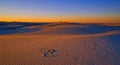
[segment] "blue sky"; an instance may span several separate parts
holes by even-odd
[[[22,18],[29,17],[37,18],[40,17],[51,17],[49,18],[62,17],[77,17],[81,16],[85,17],[90,16],[99,16],[118,17],[120,14],[120,0],[0,0],[0,8],[1,12],[0,10],[1,17],[5,16],[8,17],[24,17]]]

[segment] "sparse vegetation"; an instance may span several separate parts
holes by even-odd
[[[56,50],[52,48],[42,48],[39,50],[42,57],[54,57],[55,55]]]

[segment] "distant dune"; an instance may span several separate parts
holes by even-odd
[[[23,33],[29,34],[30,33],[34,34],[32,33],[37,34],[96,34],[112,31],[119,31],[120,29],[120,24],[117,24],[113,23],[113,25],[109,23],[107,24],[108,23],[102,24],[94,24],[90,23],[92,24],[88,24],[72,23],[61,22],[59,23],[19,23],[21,22],[17,23],[17,22],[8,23],[2,22],[4,23],[0,23],[0,34],[15,34],[20,33],[18,34]]]
[[[120,28],[119,24],[94,24],[72,23],[60,22],[62,23],[21,23],[15,22],[9,23],[1,22],[0,25],[0,65],[120,65]]]

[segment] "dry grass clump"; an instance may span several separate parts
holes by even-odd
[[[56,52],[56,49],[50,48],[42,48],[39,50],[42,57],[54,57]]]

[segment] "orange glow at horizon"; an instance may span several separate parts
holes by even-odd
[[[17,18],[13,17],[0,17],[0,21],[5,21],[10,22],[14,21],[23,22],[57,22],[61,21],[68,22],[76,22],[89,23],[108,23],[106,22],[111,23],[119,23],[120,21],[119,17],[69,17],[59,18],[55,17],[57,18],[48,18],[50,17],[46,18],[30,18],[32,17],[29,18],[25,17],[27,18],[23,17],[25,18],[19,18],[15,17]]]

